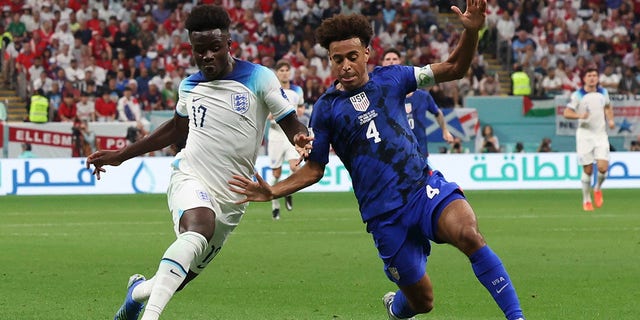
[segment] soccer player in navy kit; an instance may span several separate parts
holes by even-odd
[[[418,88],[417,90],[408,94],[405,100],[405,109],[410,126],[417,139],[419,150],[428,157],[429,155],[427,134],[426,130],[428,121],[427,112],[432,114],[441,129],[443,140],[448,143],[452,143],[454,138],[449,131],[446,124],[443,113],[438,106],[429,92]],[[394,48],[389,48],[383,53],[381,65],[385,66],[401,64],[400,58],[401,56],[400,52]]]
[[[476,51],[479,30],[484,24],[486,1],[467,0],[467,8],[464,14],[456,7],[451,8],[459,16],[465,29],[457,46],[446,61],[421,67],[401,66],[377,67],[368,75],[366,65],[369,55],[369,45],[373,32],[367,19],[360,15],[338,15],[323,21],[316,34],[317,41],[327,49],[337,81],[314,105],[310,126],[314,134],[313,147],[304,166],[283,181],[271,186],[256,173],[257,182],[237,174],[230,182],[230,189],[246,196],[245,201],[268,201],[291,193],[318,182],[322,178],[331,145],[349,172],[362,217],[384,263],[384,270],[388,278],[399,286],[399,291],[386,293],[383,300],[389,319],[403,319],[432,310],[434,297],[432,283],[426,272],[426,263],[430,250],[430,241],[451,244],[467,255],[477,278],[485,286],[508,320],[525,319],[514,286],[500,259],[487,245],[478,228],[475,215],[457,184],[446,181],[440,172],[430,170],[424,155],[420,151],[407,121],[404,103],[405,95],[420,87],[461,78],[465,74]]]

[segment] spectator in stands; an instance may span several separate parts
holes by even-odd
[[[54,122],[59,122],[60,120],[58,112],[59,107],[62,102],[62,96],[60,88],[59,82],[53,80],[51,86],[51,91],[47,95],[49,103],[49,121]]]
[[[636,73],[638,73],[638,69],[634,67],[634,68],[625,67],[623,73],[622,77],[619,83],[618,90],[617,90],[619,94],[634,95],[640,92],[640,84],[637,79]]]
[[[6,30],[10,32],[14,38],[21,38],[25,36],[27,31],[25,23],[21,20],[21,16],[22,16],[20,12],[16,12],[12,14],[12,20],[10,24],[8,26]]]
[[[109,90],[103,90],[101,96],[96,99],[95,103],[95,107],[96,121],[101,122],[110,122],[115,121],[116,116],[117,112],[117,108],[116,101],[112,99]]]
[[[455,154],[465,154],[470,152],[468,148],[463,145],[462,140],[458,137],[454,137],[451,146],[448,153]]]
[[[150,83],[148,89],[145,93],[140,95],[140,102],[143,110],[145,111],[164,110],[165,108],[163,101],[161,92],[155,83]]]
[[[517,38],[513,39],[511,44],[512,54],[512,61],[521,61],[520,57],[524,54],[528,45],[531,45],[535,49],[537,45],[536,45],[535,41],[531,38],[529,32],[521,28],[517,33]]]
[[[599,82],[600,86],[601,86],[607,90],[609,94],[614,94],[618,92],[618,88],[620,83],[621,77],[618,73],[616,73],[613,64],[607,64],[604,69],[602,74],[600,74]]]
[[[560,78],[556,76],[555,68],[552,67],[547,70],[547,74],[542,80],[541,86],[542,88],[542,95],[548,97],[554,97],[558,95],[562,95],[564,93],[563,88],[563,82]]]
[[[44,95],[48,95],[51,92],[52,88],[53,80],[47,76],[47,72],[45,71],[41,71],[39,76],[32,82],[32,88],[34,91],[41,90],[43,91]]]
[[[63,100],[60,104],[58,110],[58,117],[61,122],[72,122],[75,120],[77,113],[77,109],[76,102],[73,96],[69,94],[63,94]]]
[[[23,158],[27,159],[32,158],[36,158],[37,156],[32,151],[32,145],[29,143],[22,143],[21,145],[22,151],[18,158]]]
[[[467,72],[466,76],[458,80],[458,88],[460,99],[463,101],[458,101],[458,104],[463,105],[464,97],[469,96],[473,96],[479,94],[479,81],[475,76],[471,67]]]
[[[63,96],[71,96],[75,101],[79,100],[81,92],[77,88],[73,86],[73,83],[67,80],[64,80],[63,85],[61,90]]]
[[[123,96],[118,100],[117,107],[118,115],[117,119],[120,121],[140,121],[142,118],[142,109],[137,98],[133,97],[133,93],[131,87],[125,87],[123,91]]]
[[[177,92],[174,87],[172,78],[167,77],[169,78],[164,79],[164,85],[161,91],[162,99],[165,109],[172,109],[175,107],[177,96]]]
[[[500,146],[498,137],[494,135],[494,131],[492,126],[487,124],[482,127],[480,134],[476,135],[475,148],[475,153],[491,153],[500,152]]]
[[[639,134],[635,141],[631,141],[630,144],[629,151],[640,151],[640,136]]]
[[[75,57],[70,60],[70,66],[66,68],[65,67],[65,72],[67,79],[67,81],[74,85],[74,86],[78,84],[83,80],[84,80],[85,74],[84,70],[83,69],[79,67],[78,58],[77,60]]]
[[[547,137],[546,137],[544,138],[543,138],[537,150],[537,152],[553,152],[553,150],[551,148],[551,139]]]
[[[500,84],[496,77],[496,73],[492,71],[486,73],[484,77],[480,81],[478,86],[479,88],[479,92],[481,96],[491,96],[500,95]]]
[[[96,120],[95,107],[95,102],[91,99],[90,99],[89,95],[86,91],[82,91],[79,101],[76,104],[76,118],[81,121],[90,121],[92,122]]]
[[[514,153],[525,153],[524,144],[522,142],[518,141],[515,146]]]

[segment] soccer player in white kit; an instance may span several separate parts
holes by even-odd
[[[613,129],[615,125],[613,111],[607,90],[598,86],[599,74],[598,69],[588,68],[583,76],[583,87],[572,93],[570,101],[564,111],[564,117],[568,119],[578,119],[578,127],[576,133],[576,151],[579,163],[583,166],[583,172],[581,178],[583,198],[583,210],[588,211],[594,211],[591,196],[591,177],[593,173],[593,164],[596,163],[597,167],[596,183],[593,189],[595,206],[600,208],[603,203],[603,197],[601,187],[606,177],[609,164],[609,156],[610,146],[606,126]]]
[[[299,158],[300,157],[294,146],[290,143],[285,133],[270,114],[269,119],[270,124],[267,136],[268,145],[267,152],[270,162],[270,166],[273,178],[269,183],[274,184],[278,182],[282,174],[282,165],[286,160],[292,173],[298,170]],[[304,96],[302,88],[291,83],[291,64],[286,60],[281,60],[276,63],[275,68],[276,75],[287,97],[291,104],[297,107],[304,104]],[[279,199],[272,199],[272,215],[275,220],[280,219],[280,204]],[[285,199],[285,205],[288,211],[293,209],[292,195],[288,195],[284,197]]]
[[[98,151],[87,157],[87,166],[94,165],[98,180],[106,165],[118,165],[126,160],[186,139],[185,147],[176,156],[171,165],[172,173],[167,195],[177,238],[164,252],[155,275],[148,280],[138,273],[130,277],[125,300],[113,319],[137,319],[144,306],[143,320],[157,320],[174,293],[180,290],[203,270],[221,249],[227,237],[240,221],[247,206],[235,204],[244,197],[228,190],[227,181],[238,172],[247,177],[252,177],[255,170],[255,163],[262,140],[267,117],[271,112],[291,142],[296,142],[304,156],[311,147],[307,128],[297,120],[294,107],[287,99],[274,73],[266,67],[232,58],[230,54],[229,14],[221,6],[201,5],[193,8],[185,24],[193,50],[193,56],[200,71],[181,81],[174,117],[160,126],[143,139],[116,151]]]

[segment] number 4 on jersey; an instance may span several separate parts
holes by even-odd
[[[436,195],[438,195],[440,191],[439,190],[438,188],[433,188],[429,185],[427,185],[426,188],[426,193],[429,199],[433,199]]]
[[[374,138],[374,142],[378,144],[381,140],[379,136],[381,136],[380,135],[376,127],[375,122],[374,120],[370,120],[369,123],[366,134],[367,139],[369,139]]]

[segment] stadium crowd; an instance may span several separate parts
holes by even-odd
[[[159,0],[155,1],[109,0],[0,0],[2,37],[2,70],[5,86],[13,88],[30,105],[30,97],[38,93],[48,98],[50,112],[47,121],[124,121],[139,120],[150,110],[173,110],[180,80],[197,70],[192,58],[184,20],[196,3],[213,3],[225,5],[232,18],[232,55],[271,67],[280,59],[288,59],[292,66],[292,83],[303,87],[305,102],[309,108],[332,82],[326,51],[315,42],[314,31],[322,20],[338,13],[360,13],[368,16],[375,31],[368,68],[379,65],[383,50],[393,47],[402,52],[405,64],[423,65],[445,59],[461,34],[453,23],[438,24],[437,13],[447,11],[452,3],[464,9],[465,1],[335,0],[231,0],[187,1]],[[508,95],[515,92],[501,92],[497,74],[487,71],[483,57],[494,54],[507,70],[521,70],[530,78],[531,95],[543,96],[566,95],[580,86],[580,74],[589,64],[596,64],[603,74],[601,84],[613,93],[637,93],[640,86],[640,1],[606,1],[602,0],[574,1],[518,1],[488,0],[487,27],[483,30],[478,51],[466,78],[434,86],[429,90],[441,108],[462,106],[465,95]]]

